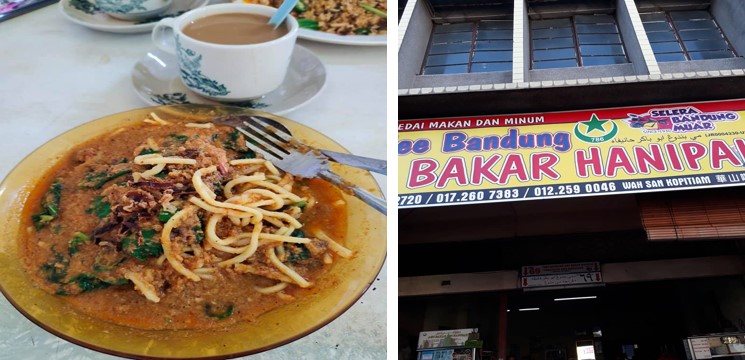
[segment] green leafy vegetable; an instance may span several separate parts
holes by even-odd
[[[285,243],[284,246],[285,251],[287,254],[287,261],[292,263],[297,262],[303,260],[309,259],[311,256],[310,252],[307,247],[303,244]]]
[[[87,273],[80,273],[71,278],[68,282],[62,284],[55,294],[64,295],[85,293],[97,290],[104,289],[110,286],[122,285],[130,282],[124,278],[116,278],[106,279]]]
[[[32,215],[32,221],[36,230],[40,230],[53,220],[59,216],[61,193],[63,188],[60,182],[57,179],[50,187],[49,189],[42,199],[41,206],[41,212]]]
[[[240,152],[242,151],[242,149],[238,147],[237,143],[240,138],[241,138],[241,134],[237,131],[232,131],[234,132],[229,133],[228,138],[224,143],[224,147],[229,150]]]
[[[158,257],[163,254],[163,249],[161,244],[152,240],[157,231],[150,229],[142,229],[141,233],[143,240],[143,245],[138,245],[137,241],[129,237],[122,239],[122,250],[129,253],[134,257],[140,260],[145,260],[149,257]]]
[[[194,232],[195,237],[197,244],[201,244],[205,237],[205,235],[203,229],[200,225],[195,225],[192,229]]]
[[[52,248],[54,258],[40,267],[41,272],[44,274],[47,281],[60,284],[67,275],[67,270],[69,266],[69,259],[66,259],[63,255]]]
[[[151,148],[143,148],[138,155],[142,155],[153,154],[159,153],[159,152]]]
[[[238,158],[248,159],[257,157],[252,150],[239,146],[239,140],[242,140],[242,135],[239,131],[234,131],[228,134],[228,139],[224,143],[224,148],[226,149],[235,151],[239,153]]]
[[[359,28],[354,30],[354,33],[360,35],[368,35],[372,32],[371,31],[369,27],[365,27],[363,28]]]
[[[168,221],[175,213],[171,213],[171,212],[165,210],[161,210],[158,215],[158,220],[164,223]]]
[[[78,252],[79,250],[80,245],[84,244],[90,240],[90,237],[85,234],[80,232],[76,232],[73,236],[73,237],[69,242],[68,248],[68,252],[71,256]]]
[[[213,183],[213,193],[214,193],[219,196],[223,194],[223,188],[222,184],[218,181]]]
[[[290,236],[295,237],[302,238],[306,237],[305,236],[304,232],[300,229],[297,229],[293,231]]]
[[[317,21],[309,19],[298,19],[298,24],[300,28],[308,29],[313,30],[319,30],[319,24]]]
[[[118,171],[112,173],[108,171],[103,172],[99,173],[90,173],[85,176],[83,180],[79,185],[82,188],[95,189],[99,189],[108,182],[115,179],[128,174],[133,171],[130,169],[126,169]]]
[[[251,159],[256,158],[256,155],[254,151],[249,149],[246,149],[246,150],[240,153],[239,158],[244,159]]]
[[[189,138],[187,135],[177,134],[169,134],[170,137],[176,140],[181,142],[185,142]]]
[[[211,303],[205,303],[205,315],[211,317],[216,318],[220,320],[230,317],[233,313],[234,305],[230,304],[219,309],[215,309]]]
[[[99,272],[105,272],[111,270],[120,264],[125,260],[125,257],[118,255],[119,254],[113,251],[106,253],[100,253],[95,256],[93,267],[94,271]]]
[[[298,0],[298,1],[295,6],[294,9],[297,13],[301,13],[306,11],[307,9],[307,4],[305,4],[305,2],[301,0]]]
[[[78,286],[83,293],[106,288],[110,286],[110,284],[94,276],[85,273],[81,273],[70,279],[69,283],[78,285]]]
[[[101,280],[108,284],[112,286],[124,285],[125,284],[129,283],[129,280],[125,278],[118,278],[120,279],[115,279],[110,281],[106,280]]]
[[[100,218],[104,218],[108,216],[111,212],[111,203],[104,201],[104,196],[97,196],[93,201],[90,208],[85,211],[89,214],[93,214]]]
[[[370,5],[363,3],[358,3],[359,6],[368,11],[384,18],[387,18],[387,13],[376,8]]]
[[[294,205],[302,209],[303,209],[307,206],[307,202],[306,200],[302,200],[298,202]]]

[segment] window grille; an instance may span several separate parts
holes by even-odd
[[[738,57],[731,45],[721,31],[716,22],[708,11],[696,10],[698,11],[677,11],[644,13],[640,14],[642,21],[653,51],[658,62],[682,61],[731,58]]]
[[[615,19],[612,15],[578,15],[573,17],[543,20],[534,20],[530,21],[531,33],[531,57],[533,69],[540,69],[580,67],[629,63]]]
[[[512,41],[513,25],[512,21],[502,20],[483,20],[483,21],[435,25],[423,70],[423,75],[488,72],[503,72],[512,70]]]

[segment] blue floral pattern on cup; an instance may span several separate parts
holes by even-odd
[[[101,9],[107,12],[121,14],[128,14],[134,11],[147,11],[148,9],[142,5],[146,0],[131,0],[127,1],[105,0],[97,0],[96,5]]]
[[[187,100],[187,94],[180,92],[173,92],[175,93],[152,94],[149,99],[154,103],[162,105],[170,105],[191,104],[195,103]],[[253,109],[261,109],[269,107],[270,104],[253,100],[246,100],[248,101],[234,102],[223,102],[220,104],[231,106]],[[203,102],[195,102],[199,104]]]
[[[210,96],[224,96],[230,93],[226,86],[208,77],[201,73],[201,67],[202,55],[191,49],[186,48],[181,45],[180,37],[176,35],[176,45],[179,62],[181,66],[181,78],[187,86],[193,89],[197,89]]]
[[[95,3],[91,1],[87,0],[70,0],[70,6],[89,15],[93,15],[101,12],[101,9],[97,7]]]

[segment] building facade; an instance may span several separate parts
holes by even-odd
[[[399,99],[399,358],[412,359],[431,354],[416,347],[420,332],[479,329],[482,359],[530,359],[705,358],[702,342],[708,342],[708,356],[737,358],[745,336],[745,192],[739,168],[745,163],[745,70],[745,2],[736,0],[513,0],[409,0],[400,4],[398,77]],[[577,273],[598,275],[580,287]]]

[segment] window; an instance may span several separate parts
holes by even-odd
[[[436,24],[432,36],[423,71],[423,75],[509,71],[512,71],[512,21],[502,20],[483,20],[485,21],[448,24]]]
[[[629,63],[624,48],[614,17],[610,15],[578,15],[573,17],[544,20],[534,20],[530,21],[531,31],[532,69],[565,68],[569,67],[607,65]]]
[[[732,58],[737,56],[708,11],[671,11],[669,12],[654,12],[640,14],[643,23],[653,51],[658,62],[682,61],[711,59]]]

